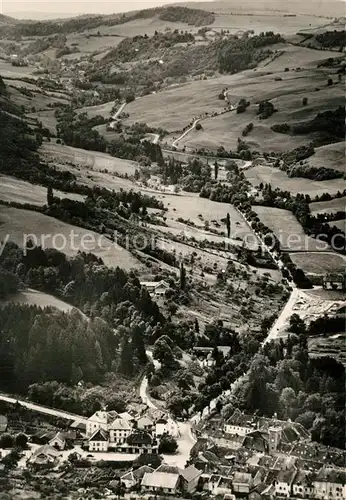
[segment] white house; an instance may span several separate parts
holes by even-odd
[[[141,483],[141,488],[143,492],[148,491],[158,493],[175,494],[178,492],[180,481],[180,475],[177,473],[172,473],[155,471],[151,473],[145,473]]]
[[[109,428],[110,442],[113,443],[124,443],[129,435],[131,434],[132,430],[132,425],[126,420],[122,418],[117,418],[110,424]]]
[[[120,479],[121,483],[126,489],[130,489],[140,484],[142,480],[145,473],[149,473],[154,472],[154,469],[148,466],[145,465],[135,470],[132,470],[123,475]]]
[[[155,433],[157,436],[161,436],[169,433],[168,424],[168,420],[163,417],[162,417],[155,422]]]
[[[167,290],[169,289],[169,285],[166,281],[162,280],[161,281],[155,282],[140,282],[141,286],[145,286],[148,290],[149,294],[152,295],[161,296],[165,294],[166,290]]]
[[[294,480],[293,487],[293,496],[300,498],[314,498],[314,488],[312,482],[312,475],[310,471],[299,470]]]
[[[232,415],[225,423],[223,429],[225,433],[230,434],[235,434],[239,436],[245,436],[256,429],[256,426],[253,421],[253,417],[243,413],[237,408]]]
[[[275,486],[275,490],[276,496],[285,497],[290,498],[292,493],[293,488],[293,484],[297,471],[295,470],[281,470],[277,475],[274,486]]]
[[[28,463],[36,465],[45,466],[54,466],[58,463],[58,458],[61,456],[61,452],[52,447],[48,445],[44,445],[36,449],[31,456],[28,461]]]
[[[143,415],[137,419],[137,428],[141,430],[151,431],[154,427],[154,421],[149,417],[145,415]]]
[[[94,434],[96,430],[102,429],[107,432],[109,426],[118,416],[117,412],[111,411],[109,412],[100,410],[96,412],[87,420],[86,427],[86,432],[87,438]]]
[[[89,438],[88,443],[89,451],[100,452],[107,452],[109,447],[109,441],[107,432],[102,429],[99,429],[95,431],[95,433]]]
[[[49,445],[59,450],[64,450],[66,443],[65,437],[64,437],[63,433],[59,432],[49,441]]]
[[[326,499],[333,500],[342,499],[346,498],[346,473],[345,469],[340,469],[329,467],[322,467],[313,481],[314,491],[314,497],[317,499]]]

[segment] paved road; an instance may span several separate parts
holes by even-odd
[[[65,419],[73,420],[77,420],[83,422],[87,421],[86,417],[75,414],[70,413],[40,405],[24,400],[19,399],[9,396],[5,394],[0,394],[0,400],[10,403],[14,404],[18,403],[27,408],[31,410],[39,412],[45,414]]]

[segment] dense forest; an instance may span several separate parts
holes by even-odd
[[[229,39],[221,42],[221,44],[218,56],[219,68],[221,72],[228,73],[233,73],[247,69],[267,57],[270,53],[269,49],[263,50],[265,47],[285,41],[280,34],[275,34],[272,32],[266,32],[248,39]]]

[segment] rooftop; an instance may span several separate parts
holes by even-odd
[[[173,489],[177,487],[179,482],[179,478],[180,478],[179,474],[173,474],[162,472],[158,472],[156,471],[151,473],[145,473],[142,481],[141,485],[145,487],[164,488]]]

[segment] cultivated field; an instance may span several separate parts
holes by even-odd
[[[345,269],[346,260],[345,257],[339,254],[331,252],[330,253],[320,252],[306,252],[302,253],[291,253],[290,256],[293,262],[306,273],[319,275],[323,275],[329,272],[339,272]]]
[[[16,178],[0,175],[0,200],[8,202],[15,202],[25,204],[25,203],[40,206],[47,203],[47,188],[39,185],[31,184],[28,182],[20,180]],[[67,198],[80,201],[83,201],[84,197],[73,193],[64,193],[54,189],[54,195],[61,198]]]
[[[266,183],[271,183],[273,187],[277,187],[283,190],[287,190],[294,194],[301,193],[308,194],[312,197],[326,193],[335,194],[339,191],[343,191],[346,187],[346,182],[342,179],[335,179],[324,181],[315,181],[308,179],[295,177],[289,178],[284,172],[269,166],[263,165],[259,165],[244,171],[247,178],[254,186],[258,186],[261,182]]]
[[[110,267],[114,267],[118,266],[128,270],[132,268],[140,268],[141,264],[126,250],[112,242],[107,238],[92,231],[88,231],[78,227],[64,223],[54,218],[38,213],[26,210],[17,209],[10,207],[0,206],[0,240],[4,241],[8,234],[10,240],[22,247],[25,242],[26,238],[29,239],[30,235],[35,235],[39,244],[42,243],[43,248],[55,248],[63,252],[69,256],[74,256],[80,251],[90,252],[102,258],[105,264]]]
[[[322,250],[322,246],[321,243],[305,234],[301,226],[294,216],[290,211],[281,209],[262,206],[254,206],[253,209],[258,215],[260,221],[271,229],[279,240],[283,250],[299,251],[318,250]]]
[[[38,78],[33,75],[33,72],[37,69],[33,66],[22,67],[18,67],[12,66],[12,64],[11,63],[3,60],[0,60],[0,73],[3,78],[11,78],[20,79],[23,77],[29,77],[34,79]]]
[[[342,172],[345,172],[345,142],[340,142],[316,148],[314,155],[308,159],[309,165],[313,167],[319,168],[328,166],[329,167]]]
[[[336,198],[329,201],[320,202],[316,202],[312,203],[309,205],[312,215],[316,215],[320,213],[334,213],[340,211],[345,211],[346,203],[346,197],[342,197],[340,198]]]

